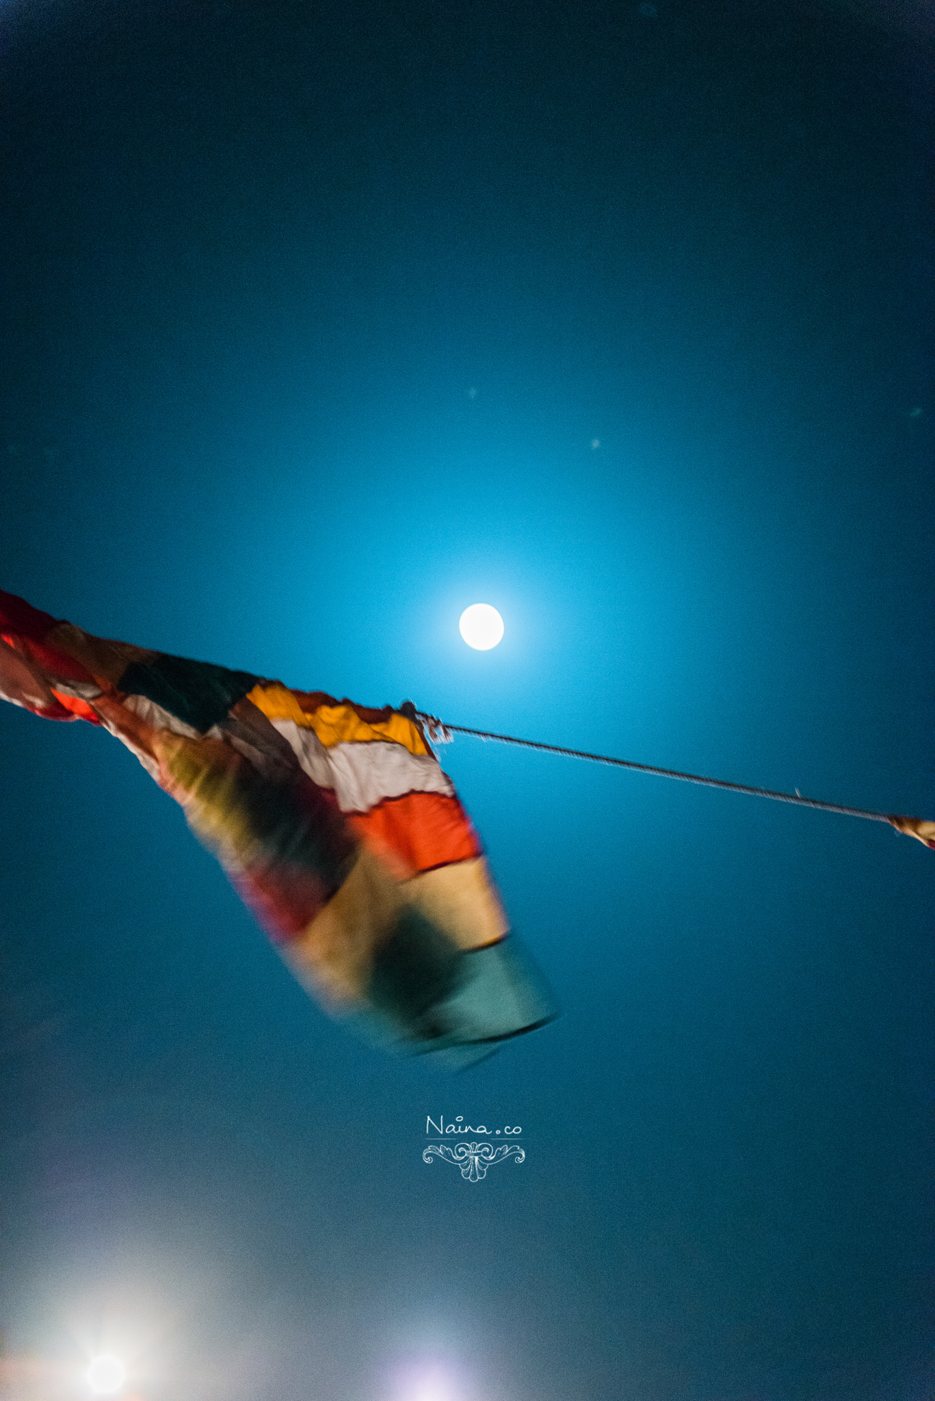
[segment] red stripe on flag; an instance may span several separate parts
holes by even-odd
[[[48,614],[31,606],[27,601],[20,597],[0,590],[0,631],[13,633],[39,641],[59,621]]]
[[[46,674],[50,680],[77,681],[95,683],[95,677],[77,660],[48,641],[37,641],[31,637],[21,636],[20,647]]]

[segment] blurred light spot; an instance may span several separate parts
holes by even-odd
[[[447,1369],[436,1364],[416,1369],[410,1377],[403,1393],[406,1401],[455,1401],[455,1396]]]
[[[451,1391],[442,1378],[430,1378],[421,1383],[413,1397],[413,1401],[451,1401]]]
[[[504,629],[502,618],[495,608],[486,604],[476,604],[469,607],[462,613],[459,624],[459,628],[464,641],[471,647],[478,650],[487,650],[496,646],[503,637]]]
[[[592,450],[597,450],[600,446],[600,441],[597,437],[591,440],[590,446]]]
[[[123,1385],[126,1375],[125,1367],[118,1359],[110,1355],[100,1355],[92,1360],[86,1374],[89,1387],[96,1394],[101,1395],[112,1394],[118,1391]]]
[[[468,1401],[479,1396],[477,1389],[465,1375],[457,1360],[451,1357],[413,1357],[394,1369],[392,1401]]]
[[[648,2],[648,0],[644,0],[639,6],[639,14],[644,17],[649,18],[653,18],[657,17],[658,11],[656,5]]]

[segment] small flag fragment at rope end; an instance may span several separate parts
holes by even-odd
[[[443,744],[452,742],[453,736],[451,732],[438,718],[417,710],[413,702],[407,700],[400,703],[399,712],[419,725],[427,731],[430,742],[437,744]]]
[[[899,831],[907,835],[914,837],[931,849],[935,850],[935,821],[894,815],[889,817],[889,822]]]

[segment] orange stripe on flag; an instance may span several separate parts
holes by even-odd
[[[402,861],[412,874],[482,855],[482,849],[476,833],[458,799],[434,793],[411,793],[399,798],[387,799],[367,814],[350,816],[348,820],[366,843],[379,854],[387,854],[397,862]]]
[[[58,702],[75,716],[97,725],[102,723],[96,711],[86,702],[79,698],[68,695],[57,690],[53,686],[52,693]]]

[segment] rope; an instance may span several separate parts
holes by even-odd
[[[734,792],[741,793],[810,808],[889,824],[893,820],[889,814],[804,797],[797,793],[793,794],[701,776],[588,752],[455,725],[444,724],[436,718],[414,710],[416,717],[427,726],[430,739],[437,742],[445,742],[454,732],[477,737],[486,741],[496,741],[538,751],[551,753]]]

